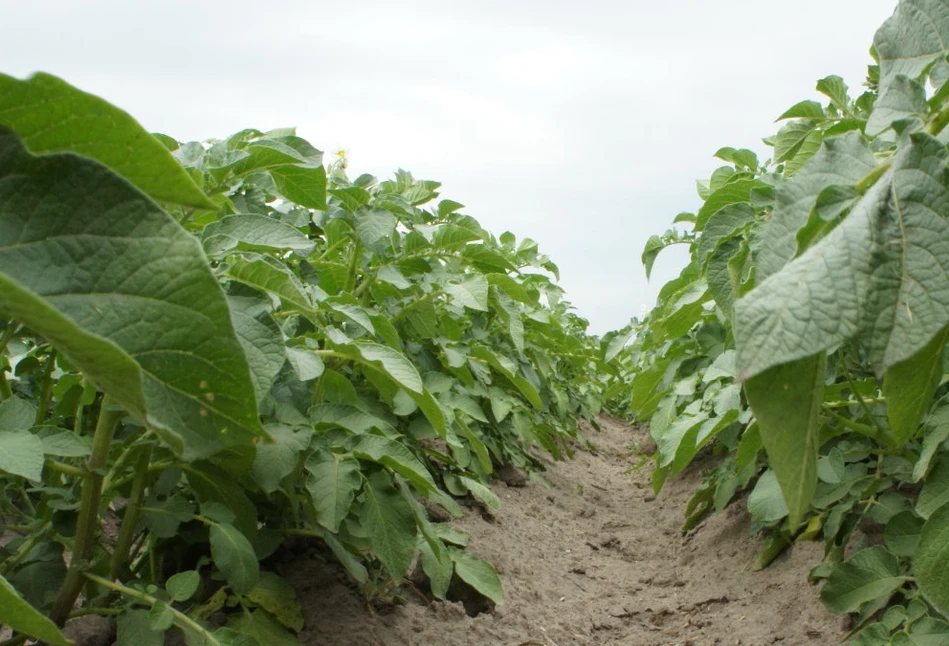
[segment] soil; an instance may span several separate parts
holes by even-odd
[[[504,504],[497,513],[474,507],[452,525],[470,534],[469,551],[490,561],[501,575],[507,597],[502,605],[470,617],[462,602],[432,602],[411,585],[397,592],[401,603],[369,603],[338,566],[303,554],[278,559],[272,566],[296,588],[307,622],[299,640],[307,646],[477,646],[484,645],[527,646],[622,645],[634,646],[781,645],[821,646],[840,642],[848,625],[820,605],[817,588],[807,582],[807,572],[822,559],[820,543],[797,544],[761,572],[751,569],[762,542],[749,534],[750,523],[743,498],[683,536],[681,529],[684,505],[701,479],[703,467],[714,466],[714,458],[701,459],[679,477],[669,480],[658,497],[652,494],[649,467],[629,472],[637,454],[633,447],[649,444],[648,432],[607,415],[600,419],[601,432],[586,428],[584,433],[597,447],[596,452],[576,451],[574,459],[560,462],[545,460],[544,482],[526,481],[511,473],[492,487]],[[66,624],[77,644],[111,643],[115,624],[85,617]]]
[[[684,536],[681,532],[684,505],[701,479],[701,461],[677,478],[669,480],[658,497],[652,495],[649,467],[627,473],[636,455],[630,448],[649,441],[647,432],[605,415],[600,421],[601,432],[590,430],[584,434],[599,448],[595,453],[577,452],[572,460],[546,463],[545,484],[530,481],[524,486],[509,486],[499,481],[493,488],[504,503],[500,511],[489,514],[476,508],[452,524],[472,536],[468,550],[492,562],[501,576],[507,599],[493,610],[470,618],[461,602],[430,602],[410,590],[404,592],[404,603],[381,608],[370,606],[340,571],[317,562],[291,562],[279,570],[296,588],[304,607],[306,627],[300,635],[302,643],[313,646],[383,645],[460,646],[491,644],[514,646],[628,645],[633,646],[782,645],[822,645],[840,642],[846,623],[823,608],[818,599],[818,589],[807,582],[807,572],[822,559],[820,543],[797,544],[762,572],[751,569],[762,541],[749,535],[750,522],[742,499]]]

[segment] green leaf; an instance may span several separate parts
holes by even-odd
[[[197,591],[201,580],[199,571],[194,570],[187,570],[173,575],[166,581],[165,587],[172,600],[181,602],[189,600]]]
[[[174,612],[167,602],[160,600],[156,600],[148,614],[148,623],[151,629],[159,633],[163,633],[174,625],[175,616]]]
[[[755,235],[753,246],[756,252],[757,281],[776,273],[796,255],[797,246],[795,242],[797,233],[807,222],[820,194],[829,183],[836,185],[854,185],[871,172],[875,165],[872,154],[866,141],[860,133],[855,132],[824,140],[820,149],[791,180],[780,183],[776,189],[774,209],[770,219],[765,221]]]
[[[150,611],[144,609],[128,608],[117,617],[116,646],[162,646],[164,642],[164,631],[156,631],[150,625],[149,619]]]
[[[228,627],[241,635],[247,635],[253,637],[260,646],[298,646],[300,643],[296,637],[267,612],[259,609],[235,615],[228,623]]]
[[[771,368],[744,383],[745,393],[757,421],[759,432],[787,504],[792,532],[803,519],[816,489],[816,467],[819,431],[818,415],[823,398],[825,359],[823,353]]]
[[[796,104],[784,112],[777,120],[778,121],[789,119],[821,119],[825,118],[825,114],[822,105],[816,101],[806,100]]]
[[[787,516],[789,511],[775,473],[772,469],[767,469],[759,478],[748,499],[748,509],[754,521],[764,524],[773,524]]]
[[[943,505],[930,516],[923,528],[913,560],[913,568],[919,588],[930,603],[944,615],[949,614],[949,582],[946,578],[945,574],[949,565],[949,505]]]
[[[0,624],[27,635],[44,641],[55,646],[72,646],[73,642],[66,638],[59,630],[53,622],[27,603],[4,577],[0,574]]]
[[[300,381],[305,382],[319,378],[325,371],[325,364],[321,356],[316,354],[310,349],[304,346],[290,346],[285,348],[286,356],[295,374]]]
[[[945,396],[934,405],[931,413],[926,418],[924,422],[924,434],[921,451],[913,470],[912,478],[913,482],[918,482],[925,476],[929,469],[933,459],[937,454],[942,443],[949,439],[949,399]]]
[[[755,211],[747,202],[727,205],[712,215],[707,222],[698,240],[696,248],[696,260],[700,266],[704,266],[711,254],[725,241],[741,233],[744,227],[755,220]]]
[[[346,549],[333,534],[324,534],[323,539],[334,555],[350,576],[359,583],[365,584],[368,580],[368,571],[359,558],[353,555],[353,553]]]
[[[24,81],[0,74],[0,124],[14,129],[33,153],[72,152],[94,159],[111,168],[154,199],[204,209],[216,208],[164,146],[127,113],[96,96],[88,94],[49,74],[38,73]]]
[[[460,579],[496,604],[503,603],[504,599],[503,589],[497,573],[491,564],[481,559],[460,550],[450,548],[449,552],[455,565],[455,572]]]
[[[186,470],[188,481],[201,503],[212,502],[219,503],[236,515],[234,525],[250,539],[257,535],[257,511],[256,507],[247,496],[243,487],[230,475],[221,468],[206,462],[201,462],[188,465]]]
[[[867,340],[870,359],[878,374],[920,352],[949,322],[949,223],[941,214],[949,211],[949,173],[945,146],[926,134],[918,133],[904,137],[891,168],[864,196],[841,225],[782,269],[761,283],[736,303],[735,330],[740,380],[747,379],[770,367],[822,352],[858,335]]]
[[[308,447],[310,432],[295,432],[292,428],[279,424],[271,424],[266,427],[275,441],[269,444],[261,444],[257,446],[256,454],[250,470],[251,476],[264,492],[268,494],[277,490],[284,478],[293,472],[297,465],[299,454]]]
[[[235,333],[246,356],[258,403],[270,392],[274,378],[278,375],[286,359],[287,352],[282,332],[270,313],[270,305],[264,299],[229,295],[228,302]]]
[[[796,156],[808,138],[815,131],[816,123],[810,120],[791,121],[780,129],[774,139],[774,158],[775,163],[787,162]]]
[[[449,588],[454,567],[453,562],[447,550],[442,548],[436,555],[429,543],[421,539],[418,544],[422,569],[429,578],[432,595],[437,599],[445,600]]]
[[[153,430],[186,460],[210,455],[227,446],[249,445],[253,437],[265,435],[258,421],[255,396],[246,359],[234,332],[227,302],[196,240],[136,189],[97,162],[72,155],[30,156],[10,132],[0,127],[0,307],[46,338],[92,381]]]
[[[336,534],[343,520],[348,514],[354,499],[362,484],[361,471],[358,461],[352,458],[327,451],[317,450],[307,458],[305,467],[308,475],[305,485],[310,495],[316,514],[316,521]]]
[[[944,4],[939,0],[915,0],[899,3],[892,16],[885,21],[874,36],[874,48],[878,56],[881,94],[886,92],[886,88],[900,75],[913,79],[917,78],[938,58],[944,58],[949,52],[949,18],[946,14]]]
[[[45,454],[60,457],[84,457],[90,455],[92,450],[91,439],[87,436],[77,436],[73,433],[69,431],[61,431],[51,435],[47,435],[42,437],[43,450]]]
[[[896,555],[902,557],[912,557],[916,550],[919,543],[921,532],[926,521],[911,511],[903,511],[892,516],[886,524],[884,530],[884,538],[888,549]]]
[[[326,178],[325,169],[321,166],[314,168],[287,165],[268,169],[271,175],[279,193],[288,200],[302,206],[314,209],[325,210],[326,206]]]
[[[949,502],[949,453],[941,453],[937,459],[932,469],[925,480],[916,502],[916,512],[926,520],[937,510]]]
[[[914,80],[905,76],[899,75],[893,78],[891,82],[881,88],[880,94],[874,104],[873,110],[867,122],[865,129],[867,135],[872,136],[878,135],[890,127],[893,122],[914,116],[925,117],[928,112],[928,107],[925,88]]]
[[[751,191],[756,190],[768,190],[768,185],[758,180],[740,180],[727,184],[710,195],[696,215],[695,231],[700,231],[704,230],[705,225],[711,217],[722,208],[730,204],[749,202]]]
[[[252,214],[238,214],[224,217],[206,226],[202,232],[202,242],[205,252],[210,256],[221,256],[235,249],[260,249],[280,251],[294,251],[304,256],[308,256],[316,244],[294,227],[270,217]]]
[[[887,403],[887,416],[892,434],[894,446],[901,446],[915,435],[924,416],[929,409],[936,389],[943,376],[943,349],[949,337],[949,328],[944,328],[931,341],[912,357],[891,367],[885,374],[883,382],[883,390]]]
[[[36,407],[31,403],[19,397],[12,397],[0,403],[0,432],[19,431],[25,431],[32,428],[36,418]]]
[[[842,110],[848,107],[849,101],[847,86],[841,77],[834,75],[818,80],[816,87],[817,91],[828,97],[837,108]]]
[[[304,628],[304,620],[302,612],[302,607],[293,588],[280,576],[270,571],[261,571],[259,577],[258,582],[254,589],[246,595],[247,599],[265,610],[284,626],[298,632]]]
[[[364,490],[362,504],[359,511],[359,518],[370,539],[373,552],[394,580],[400,581],[411,564],[415,550],[417,530],[412,509],[391,483],[391,477],[385,472],[376,472],[370,476]]]
[[[346,442],[346,447],[356,458],[372,461],[387,467],[406,478],[422,493],[436,490],[437,486],[423,463],[402,443],[380,436],[364,434],[352,436]]]
[[[459,479],[474,497],[492,510],[499,510],[501,507],[501,502],[497,495],[489,488],[483,484],[465,476],[459,476]]]
[[[485,311],[489,311],[488,296],[488,282],[484,275],[478,274],[472,274],[460,283],[446,283],[442,286],[445,292],[458,304],[470,309]]]
[[[23,477],[34,482],[41,482],[44,462],[44,452],[42,439],[28,431],[12,431],[8,432],[0,432],[0,471]]]
[[[241,595],[248,593],[257,585],[259,574],[259,567],[255,551],[246,536],[231,524],[221,523],[211,523],[209,534],[209,541],[212,559],[230,586],[236,594]]]
[[[395,229],[398,223],[396,216],[390,212],[382,209],[372,209],[364,207],[358,210],[355,215],[355,224],[357,235],[364,246],[369,246],[390,235]]]
[[[511,360],[482,345],[471,348],[471,357],[483,360],[498,372],[508,379],[527,400],[537,409],[543,409],[543,404],[537,389],[525,378],[516,372],[517,368]]]
[[[835,613],[842,614],[858,611],[863,604],[884,598],[888,599],[907,579],[899,574],[899,559],[883,547],[871,547],[855,553],[852,557],[834,569],[821,590],[820,597],[825,606]]]
[[[278,297],[284,305],[290,307],[307,316],[312,316],[313,310],[312,302],[300,280],[283,264],[272,258],[260,256],[244,256],[233,260],[226,270],[225,275],[232,279],[254,288],[271,294]]]

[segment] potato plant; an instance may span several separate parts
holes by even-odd
[[[637,327],[636,339],[623,356],[634,375],[629,411],[647,423],[657,444],[655,486],[684,468],[707,446],[721,457],[688,505],[685,529],[693,527],[709,509],[721,510],[743,489],[755,525],[769,532],[757,566],[763,567],[795,540],[823,539],[827,558],[811,575],[825,581],[820,598],[834,612],[856,614],[855,644],[938,644],[949,637],[949,504],[949,417],[949,368],[944,353],[949,327],[949,177],[946,126],[949,121],[949,18],[944,1],[904,0],[875,36],[865,91],[854,98],[840,77],[828,76],[816,84],[822,100],[804,100],[780,115],[781,129],[767,140],[773,158],[763,162],[747,149],[722,148],[716,154],[725,164],[697,186],[704,203],[696,214],[680,214],[674,221],[683,228],[649,240],[642,257],[648,269],[660,250],[671,244],[689,244],[691,260],[680,276],[663,286],[657,307]]]
[[[326,164],[321,152],[291,129],[242,131],[224,140],[185,143],[147,132],[125,112],[48,74],[22,80],[0,75],[0,516],[0,622],[18,631],[11,644],[32,636],[53,644],[66,643],[58,628],[70,617],[89,613],[118,614],[118,643],[161,643],[163,632],[176,627],[190,644],[266,644],[294,639],[304,620],[292,590],[266,563],[288,536],[317,541],[370,594],[392,594],[417,557],[433,598],[444,599],[454,578],[498,604],[503,598],[500,580],[490,564],[464,551],[467,536],[429,518],[430,509],[445,517],[461,514],[460,501],[496,509],[500,503],[487,485],[500,465],[542,471],[532,446],[559,457],[579,443],[578,416],[593,420],[600,408],[603,354],[556,284],[558,269],[531,240],[489,233],[455,201],[437,198],[439,185],[400,171],[390,180],[348,175],[344,156]],[[227,625],[211,629],[206,618],[224,609]]]

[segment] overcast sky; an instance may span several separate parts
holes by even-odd
[[[367,171],[385,179],[398,167],[443,183],[442,196],[458,201],[490,231],[534,238],[559,266],[568,297],[596,334],[617,328],[653,304],[660,285],[677,274],[686,257],[683,249],[662,254],[648,284],[639,257],[648,236],[665,230],[679,211],[694,211],[700,204],[693,183],[722,164],[711,156],[720,146],[747,147],[769,157],[760,139],[776,132],[775,118],[799,99],[821,99],[813,90],[817,78],[838,73],[859,95],[875,29],[893,12],[896,0],[801,0],[791,3],[762,0],[678,0],[667,2],[597,0],[324,2],[320,0],[242,2],[0,0],[0,71],[22,78],[41,69],[125,108],[147,128],[185,140],[222,137],[249,126],[263,129],[292,125],[318,148],[347,150],[353,176]]]

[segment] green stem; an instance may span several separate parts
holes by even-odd
[[[876,440],[878,437],[877,431],[873,427],[855,422],[837,413],[830,409],[824,409],[824,413],[837,421],[843,426],[848,429],[871,438]]]
[[[101,402],[99,415],[93,441],[92,453],[88,459],[83,479],[81,500],[75,536],[75,543],[70,566],[65,580],[54,603],[50,617],[57,625],[62,626],[71,612],[84,584],[83,570],[93,551],[96,527],[99,519],[99,508],[101,497],[102,476],[99,472],[106,464],[114,433],[119,421],[125,415],[124,411],[114,405],[111,397],[106,395]]]
[[[56,353],[56,349],[51,349],[44,366],[40,394],[35,419],[34,425],[38,426],[44,424],[51,395],[51,389],[52,381],[51,374],[55,365]]]
[[[0,402],[9,399],[13,396],[12,390],[10,386],[6,377],[5,371],[0,368]]]
[[[146,593],[109,580],[87,572],[84,577],[95,583],[131,598],[152,606],[160,600]],[[167,605],[168,610],[173,613],[175,619],[175,623],[180,628],[186,628],[203,635],[207,633],[207,630],[188,616],[170,605]]]
[[[47,459],[45,463],[46,468],[68,475],[81,478],[86,474],[85,470],[65,463],[50,459]]]
[[[849,400],[845,401],[826,402],[822,404],[823,408],[829,409],[844,408],[848,408],[852,406],[859,405],[858,401]],[[875,398],[871,398],[864,400],[869,404],[885,403],[887,400],[883,397],[876,397]]]
[[[131,490],[125,510],[118,539],[113,550],[110,567],[110,575],[111,579],[117,579],[128,560],[131,546],[134,540],[136,526],[140,513],[146,480],[149,475],[147,468],[151,457],[152,446],[146,445],[139,457]]]
[[[13,321],[7,321],[7,326],[0,338],[0,354],[4,353],[9,342],[15,335],[20,327]],[[0,402],[13,397],[12,390],[7,380],[6,375],[4,370],[0,369]]]
[[[360,240],[356,238],[347,278],[344,289],[344,293],[352,293],[354,289],[359,260],[361,255],[362,247]]]
[[[930,123],[927,129],[929,133],[934,136],[938,135],[949,123],[949,106],[947,106],[938,112]]]
[[[877,435],[875,439],[881,439],[885,436],[885,432],[872,412],[867,403],[859,393],[858,389],[856,388],[855,381],[847,365],[842,349],[838,349],[838,356],[841,368],[853,394],[862,409],[874,428],[876,429]]]
[[[2,642],[0,642],[0,646],[18,646],[23,643],[28,639],[28,635],[21,634],[20,635],[13,637]]]
[[[875,168],[858,182],[855,187],[861,195],[865,194],[877,181],[879,178],[889,170],[891,164],[888,162],[875,167]]]

